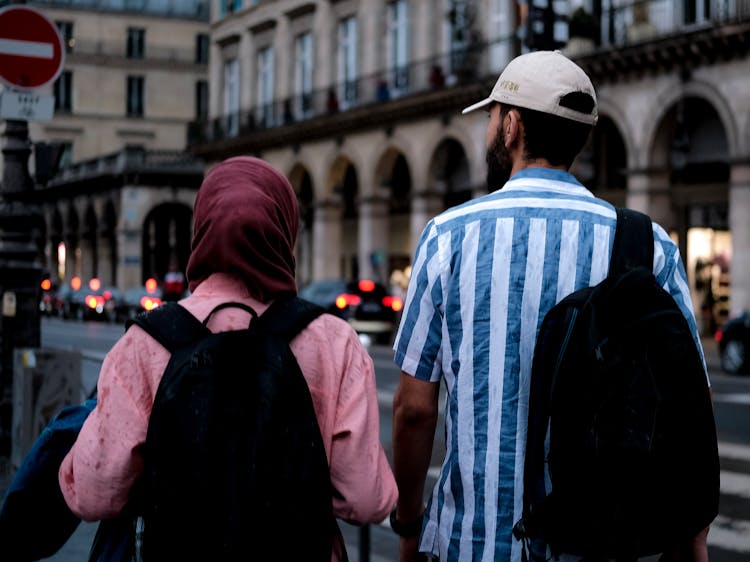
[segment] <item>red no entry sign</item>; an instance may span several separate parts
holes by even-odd
[[[10,87],[25,90],[32,90],[42,87],[57,78],[63,68],[64,56],[63,42],[55,24],[38,10],[24,5],[12,5],[0,9],[0,80]]]

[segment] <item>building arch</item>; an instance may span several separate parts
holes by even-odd
[[[312,175],[304,164],[297,162],[292,167],[287,176],[297,196],[300,216],[300,227],[297,238],[296,250],[297,256],[297,277],[299,285],[304,285],[312,280],[312,258],[314,250],[313,243],[313,229],[315,217],[315,193]]]
[[[598,122],[594,128],[584,148],[576,159],[571,171],[586,187],[598,196],[607,200],[616,205],[625,206],[626,200],[628,159],[629,155],[626,146],[626,141],[617,123],[607,115],[600,114]]]
[[[730,308],[729,296],[732,241],[729,226],[729,197],[730,165],[732,150],[732,132],[726,129],[720,110],[711,100],[701,96],[685,95],[674,100],[671,106],[667,107],[658,123],[651,151],[651,166],[664,170],[664,180],[668,187],[670,207],[673,213],[672,230],[676,232],[687,273],[699,326],[707,336],[727,318]]]
[[[166,202],[155,206],[147,214],[143,222],[142,233],[142,262],[141,283],[152,277],[161,282],[168,271],[178,271],[184,273],[186,269],[190,253],[192,210],[189,206],[178,202]]]
[[[463,144],[453,136],[446,136],[435,146],[431,157],[427,175],[429,188],[439,193],[443,196],[443,207],[448,208],[466,201],[472,197],[474,189],[471,176],[469,160]]]
[[[620,106],[604,97],[597,100],[599,118],[597,124],[594,128],[594,133],[603,119],[608,119],[622,138],[626,155],[626,164],[627,168],[634,168],[638,166],[636,145],[634,139],[632,127],[632,120],[629,120]]]
[[[711,107],[718,117],[723,128],[726,139],[729,158],[739,155],[738,127],[733,116],[734,114],[728,102],[722,93],[708,83],[697,81],[691,81],[683,84],[681,88],[668,87],[652,105],[643,123],[651,128],[643,138],[648,139],[647,166],[653,168],[667,163],[667,155],[664,151],[664,137],[663,124],[669,123],[668,118],[671,112],[680,100],[690,98],[702,99]]]

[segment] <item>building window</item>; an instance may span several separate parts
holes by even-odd
[[[57,143],[61,146],[61,154],[59,162],[59,169],[67,168],[71,166],[73,162],[73,143],[69,141],[65,141]]]
[[[268,127],[273,126],[274,122],[274,55],[272,47],[267,47],[262,49],[258,52],[257,63],[258,76],[257,87],[257,116],[260,123],[264,126]]]
[[[239,75],[239,65],[237,59],[232,59],[225,62],[224,67],[224,102],[225,134],[229,136],[236,136],[238,133],[239,119],[239,97],[240,92]]]
[[[195,97],[196,120],[206,120],[208,115],[208,83],[204,80],[196,81]]]
[[[355,17],[351,16],[340,21],[338,32],[338,55],[339,103],[340,109],[345,109],[354,105],[357,100],[357,22]]]
[[[62,38],[65,48],[66,52],[72,52],[73,48],[75,44],[75,40],[73,36],[73,22],[67,21],[57,21],[56,24]]]
[[[55,82],[53,87],[53,91],[55,100],[54,107],[56,111],[65,112],[72,112],[72,71],[63,71]]]
[[[219,0],[220,8],[220,16],[223,17],[237,12],[242,9],[242,0]],[[256,2],[251,2],[251,5],[255,5]]]
[[[144,78],[140,76],[127,76],[127,95],[126,106],[127,115],[133,117],[142,117],[144,114]]]
[[[196,36],[196,51],[195,62],[198,64],[207,64],[209,56],[209,39],[208,35],[204,34],[200,34]]]
[[[311,32],[306,32],[297,36],[295,40],[295,80],[294,84],[295,104],[295,113],[301,117],[305,117],[309,116],[312,110],[313,68],[313,40]]]
[[[490,0],[487,37],[489,38],[490,46],[490,64],[492,69],[500,69],[504,67],[510,59],[511,35],[510,19],[508,16],[508,4],[503,0]]]
[[[408,86],[408,0],[397,0],[388,5],[388,55],[389,83],[391,90],[390,95],[399,95],[405,92]]]
[[[144,57],[145,29],[139,28],[128,28],[127,33],[127,57],[139,59]]]

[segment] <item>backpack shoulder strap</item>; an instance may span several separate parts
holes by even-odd
[[[206,327],[186,309],[182,306],[175,302],[168,302],[152,310],[139,314],[133,320],[129,320],[126,325],[126,331],[131,325],[136,324],[149,334],[171,353],[202,338],[211,334],[210,330]]]
[[[284,298],[274,301],[264,313],[260,316],[258,321],[261,328],[282,337],[285,341],[289,342],[312,321],[325,312],[324,308],[295,296],[290,298]]]
[[[629,269],[644,267],[652,272],[653,267],[654,243],[652,221],[648,215],[629,209],[617,207],[617,222],[609,271],[610,276],[622,273]]]

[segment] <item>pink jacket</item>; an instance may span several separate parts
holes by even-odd
[[[334,514],[340,519],[360,523],[379,522],[385,518],[396,502],[397,490],[393,476],[379,439],[379,416],[373,362],[346,321],[324,314],[315,320],[293,340],[290,345],[309,386],[329,462],[332,484],[342,497],[333,499]],[[138,448],[144,443],[154,397],[170,353],[137,326],[133,326],[114,346],[104,360],[98,382],[98,405],[86,421],[74,446],[62,463],[59,473],[59,482],[66,501],[72,510],[85,520],[99,520],[116,516],[127,503],[130,489],[144,467]],[[219,304],[230,300],[246,303],[260,314],[268,307],[249,296],[242,283],[225,274],[214,274],[198,286],[193,294],[180,303],[201,321]],[[229,308],[213,314],[207,326],[215,332],[247,327],[250,316],[244,310]]]

